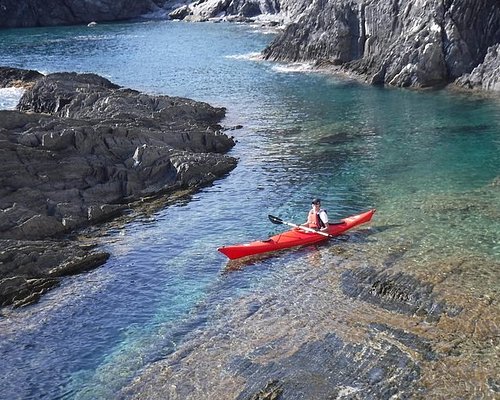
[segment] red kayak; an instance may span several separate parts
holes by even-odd
[[[259,254],[300,246],[308,245],[318,243],[326,240],[330,237],[339,235],[356,226],[370,221],[376,210],[373,209],[363,213],[342,219],[338,223],[334,223],[329,225],[328,233],[330,236],[297,228],[275,235],[266,240],[256,241],[244,244],[240,244],[220,247],[216,249],[231,259],[236,259],[248,256]]]

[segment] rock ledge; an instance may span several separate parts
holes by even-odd
[[[225,116],[225,110],[187,99],[165,96],[152,96],[133,90],[119,87],[106,79],[93,74],[59,73],[42,76],[33,71],[15,70],[11,68],[0,68],[0,81],[9,86],[15,83],[28,88],[18,104],[17,111],[0,111],[0,154],[3,164],[0,174],[0,239],[12,241],[42,241],[57,238],[76,229],[116,217],[133,202],[182,190],[192,191],[226,174],[236,166],[236,160],[223,154],[234,146],[234,140],[226,135],[218,122]],[[105,261],[105,257],[87,255],[78,263],[67,257],[42,272],[32,273],[38,264],[25,273],[17,273],[23,266],[14,267],[9,257],[0,264],[0,288],[4,278],[10,279],[5,285],[12,289],[14,277],[30,278],[58,277]],[[10,296],[3,296],[0,290],[0,304],[8,304],[15,300]],[[43,246],[33,254],[45,251]]]

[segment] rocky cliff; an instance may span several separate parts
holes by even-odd
[[[487,90],[500,92],[500,44],[498,44],[489,48],[483,63],[480,64],[469,73],[465,74],[455,81],[454,84],[459,87],[470,89]]]
[[[381,1],[367,0],[319,0],[313,2],[309,8],[277,38],[264,52],[264,57],[271,60],[292,61],[312,61],[341,66],[346,70],[364,75],[373,84],[388,84],[403,87],[432,87],[446,84],[470,72],[484,61],[489,48],[500,42],[500,3],[496,0],[469,1],[463,0],[420,0],[416,1],[406,0]]]
[[[331,67],[359,75],[372,84],[387,84],[402,87],[440,87],[475,71],[469,78],[460,79],[457,83],[462,86],[486,90],[498,90],[498,68],[500,64],[494,48],[500,41],[500,3],[496,0],[416,0],[295,0],[244,0],[232,1],[204,0],[186,5],[170,14],[172,18],[203,22],[212,18],[231,20],[235,18],[245,20],[261,18],[265,14],[268,19],[281,23],[285,28],[263,53],[265,59],[276,61],[295,62],[313,62],[319,67]]]
[[[123,20],[134,18],[153,11],[158,10],[158,5],[166,2],[162,0],[68,0],[0,0],[0,28],[13,27],[51,26],[60,25],[85,24],[92,22]]]
[[[500,65],[494,46],[500,43],[500,3],[496,0],[330,0],[198,0],[191,3],[182,4],[170,13],[170,18],[192,21],[222,20],[235,21],[252,21],[266,19],[283,26],[284,30],[263,53],[266,59],[276,61],[313,62],[322,67],[332,67],[356,74],[373,84],[387,84],[402,87],[438,87],[456,81],[458,86],[483,90],[498,90],[498,69]],[[133,18],[162,9],[167,10],[175,6],[173,0],[87,0],[83,2],[74,0],[31,0],[23,2],[12,0],[0,0],[0,27],[37,26],[88,23],[92,21],[108,21]]]
[[[81,227],[116,217],[133,202],[179,190],[191,191],[209,183],[236,167],[236,159],[222,154],[234,146],[234,140],[223,133],[218,123],[225,116],[225,109],[183,98],[164,96],[150,96],[130,89],[122,88],[99,76],[92,74],[60,73],[43,76],[34,72],[0,67],[0,82],[28,86],[16,111],[0,111],[0,156],[2,163],[0,174],[0,304],[22,302],[56,282],[57,277],[104,262],[107,255],[89,253],[76,243],[65,243],[60,236]]]

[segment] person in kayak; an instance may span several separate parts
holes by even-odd
[[[322,231],[327,231],[329,224],[328,220],[328,216],[325,210],[321,208],[321,202],[319,198],[317,198],[312,200],[312,207],[308,214],[307,222],[301,226],[304,226]]]

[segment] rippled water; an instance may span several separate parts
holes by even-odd
[[[113,398],[141,369],[152,370],[143,380],[152,384],[124,394],[145,398],[139,390],[161,390],[165,398],[174,385],[194,398],[236,398],[243,382],[220,368],[241,353],[248,354],[274,340],[280,341],[279,351],[258,357],[278,358],[331,331],[348,340],[362,340],[364,326],[376,320],[423,335],[441,349],[448,343],[460,343],[461,357],[424,368],[423,383],[433,394],[449,395],[460,383],[462,393],[490,394],[485,381],[494,375],[498,328],[498,304],[500,244],[500,103],[491,99],[440,92],[421,93],[368,87],[326,75],[306,74],[251,58],[272,38],[246,26],[222,24],[190,24],[167,22],[145,22],[76,27],[0,31],[1,64],[50,72],[66,70],[98,73],[121,85],[149,92],[190,97],[228,108],[225,125],[243,124],[244,129],[232,131],[239,143],[230,153],[240,159],[238,167],[226,177],[185,201],[141,215],[133,222],[103,227],[102,246],[113,255],[102,268],[67,280],[35,305],[19,310],[6,310],[0,321],[0,398]],[[214,249],[222,245],[262,238],[283,229],[269,223],[267,213],[298,222],[304,220],[312,197],[321,196],[332,220],[373,207],[378,210],[371,227],[359,230],[346,242],[295,250],[240,266],[239,270],[228,271],[225,258]],[[390,264],[391,271],[408,273],[434,285],[436,294],[468,312],[426,327],[417,320],[379,310],[360,301],[348,301],[338,286],[342,271],[364,265],[385,268]],[[166,382],[151,363],[162,358],[167,364]]]

